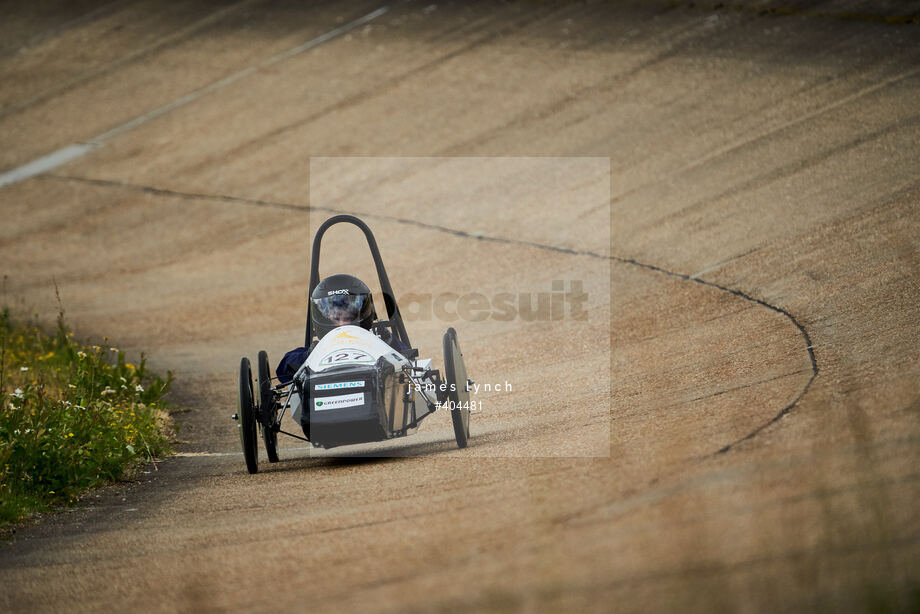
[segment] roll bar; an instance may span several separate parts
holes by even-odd
[[[410,342],[379,252],[376,241],[369,227],[360,219],[352,215],[340,214],[327,219],[318,229],[313,240],[311,260],[305,342],[306,348],[311,345],[313,335],[311,311],[309,307],[309,302],[316,287],[320,283],[319,272],[320,250],[322,237],[331,226],[340,223],[349,223],[353,224],[362,230],[367,240],[375,265],[387,312],[387,316],[397,336],[408,347],[412,347]]]

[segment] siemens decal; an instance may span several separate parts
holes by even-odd
[[[365,386],[365,381],[351,381],[349,382],[340,382],[324,384],[319,384],[314,387],[314,391],[320,391],[355,388],[360,388]]]

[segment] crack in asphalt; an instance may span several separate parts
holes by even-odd
[[[708,456],[724,454],[740,444],[752,439],[791,412],[806,394],[820,372],[811,337],[803,324],[790,312],[784,308],[740,290],[698,277],[627,257],[545,244],[527,240],[490,236],[400,217],[366,212],[357,212],[328,207],[277,202],[226,195],[185,192],[112,180],[99,179],[69,175],[47,174],[41,177],[61,181],[71,181],[106,187],[115,187],[154,195],[193,200],[208,200],[302,212],[325,212],[335,214],[350,214],[432,230],[468,239],[529,247],[558,253],[610,260],[698,284],[727,293],[780,314],[786,318],[797,328],[803,339],[811,366],[811,376],[797,396],[769,420],[740,438],[727,444]]]
[[[651,264],[638,261],[634,259],[615,256],[611,256],[612,259],[622,263],[628,264],[713,288],[728,293],[776,312],[786,317],[799,331],[804,340],[811,365],[811,376],[797,396],[777,414],[767,422],[762,424],[746,435],[720,448],[713,454],[724,454],[736,446],[755,437],[767,428],[777,422],[789,413],[807,393],[820,371],[815,354],[811,337],[806,329],[791,312],[783,308],[751,295],[746,292],[686,274],[673,271]]]

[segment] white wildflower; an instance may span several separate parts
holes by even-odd
[[[11,395],[15,398],[22,399],[24,394],[22,389],[18,388],[17,387]]]
[[[144,391],[144,387],[143,389],[142,385],[138,384],[135,388],[136,392],[141,393],[145,392]]]
[[[116,391],[107,386],[100,394],[103,395],[107,395],[116,394]]]
[[[86,353],[82,351],[78,351],[77,354],[81,359],[86,357]]]
[[[29,367],[24,366],[20,368],[20,371],[25,372],[29,371]]]

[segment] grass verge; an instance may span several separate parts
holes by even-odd
[[[124,354],[115,348],[80,344],[74,340],[61,315],[53,334],[46,334],[34,325],[13,323],[6,308],[0,311],[0,525],[22,520],[32,513],[75,502],[85,490],[129,475],[141,465],[169,451],[169,422],[163,398],[171,385],[171,373],[165,380],[147,372],[143,356],[138,366],[125,362]]]

